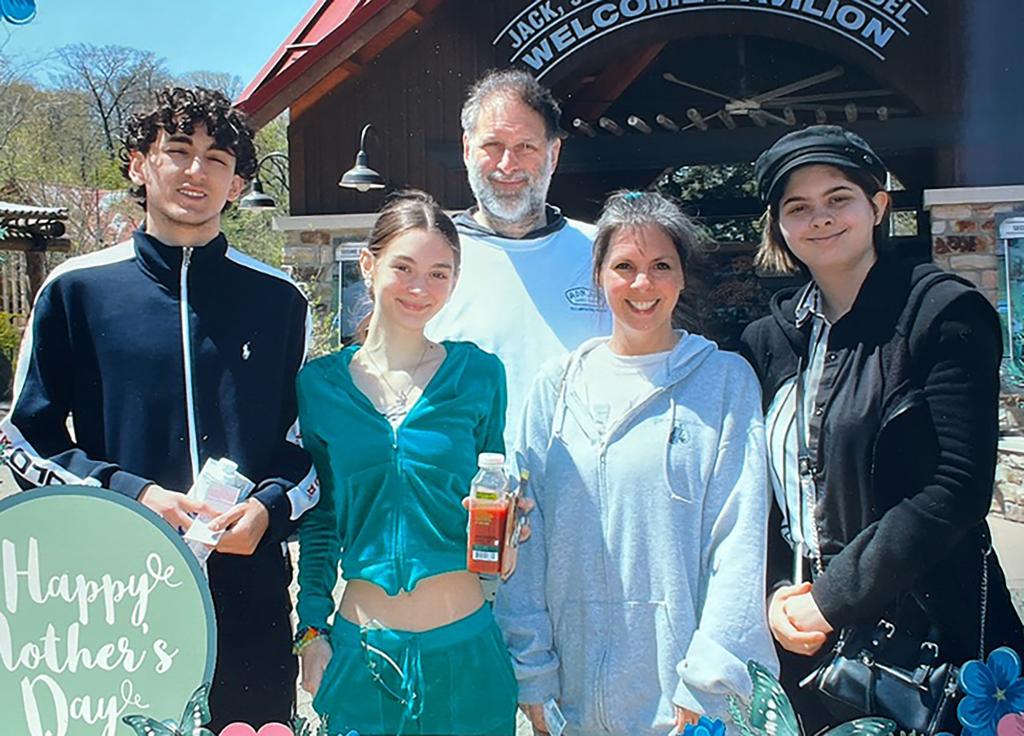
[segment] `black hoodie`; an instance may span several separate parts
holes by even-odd
[[[825,571],[815,579],[812,596],[834,630],[853,623],[873,623],[884,615],[898,624],[939,638],[943,659],[961,660],[978,655],[982,554],[991,542],[985,518],[991,503],[998,433],[997,403],[1002,345],[998,316],[984,297],[968,283],[929,264],[913,267],[882,257],[869,272],[852,307],[830,330],[821,383],[808,428],[818,499],[815,514]],[[742,337],[743,350],[760,377],[766,408],[784,383],[795,376],[799,362],[806,359],[811,324],[795,327],[796,289],[776,294],[770,315],[748,326]],[[985,650],[1004,644],[1019,647],[1024,641],[1019,618],[1013,610],[997,558],[990,556]],[[793,555],[775,523],[769,531],[769,591],[789,581]]]

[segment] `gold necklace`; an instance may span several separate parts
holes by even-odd
[[[385,405],[382,413],[390,422],[408,413],[409,394],[416,388],[415,378],[423,364],[426,354],[433,344],[427,339],[418,362],[410,374],[409,385],[401,391],[397,390],[388,379],[385,371],[380,368],[372,354],[364,348],[360,350],[368,359],[378,377],[392,394],[394,398],[389,404],[385,395]]]

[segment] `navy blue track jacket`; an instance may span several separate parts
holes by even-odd
[[[23,488],[61,483],[105,486],[135,499],[151,481],[171,490],[187,491],[206,458],[231,458],[256,485],[253,496],[267,507],[271,523],[260,546],[283,542],[294,529],[300,515],[318,501],[318,491],[310,459],[297,443],[294,379],[303,362],[309,333],[309,314],[305,298],[287,276],[231,248],[222,234],[201,248],[169,247],[140,231],[130,241],[65,262],[52,273],[39,292],[23,342],[15,382],[12,409],[1,426],[3,455]],[[66,427],[71,414],[74,440]]]

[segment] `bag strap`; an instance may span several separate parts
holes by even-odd
[[[814,461],[806,441],[806,420],[804,414],[804,365],[802,358],[798,360],[795,393],[795,412],[797,428],[798,494],[799,515],[797,522],[802,539],[804,532],[805,499],[804,494],[805,486],[814,487]],[[813,543],[816,551],[813,557],[814,573],[820,576],[825,571],[820,546],[820,535],[816,516],[812,508],[811,513],[811,526],[814,537]],[[803,567],[803,544],[799,544],[794,547],[794,578]],[[794,579],[794,584],[799,584],[802,580]]]
[[[980,618],[979,647],[978,660],[984,660],[985,654],[985,636],[987,620],[988,586],[989,559],[993,550],[991,535],[989,535],[987,547],[983,550],[982,555],[980,602]]]

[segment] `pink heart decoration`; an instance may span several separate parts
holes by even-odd
[[[997,736],[1024,736],[1024,713],[1014,713],[1003,716],[998,723],[996,731]]]
[[[233,723],[224,728],[221,732],[219,736],[294,736],[293,731],[289,727],[279,723],[268,723],[261,727],[258,732],[250,725],[243,723]]]

